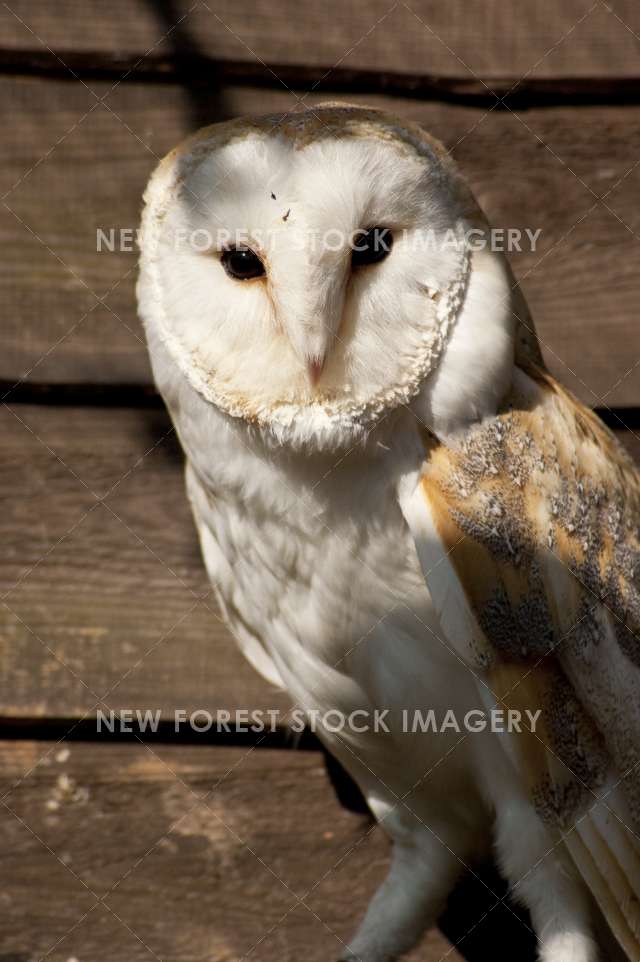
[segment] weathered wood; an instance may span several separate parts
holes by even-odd
[[[78,718],[102,708],[160,709],[165,719],[179,709],[287,709],[288,699],[265,682],[247,664],[221,622],[203,567],[183,487],[181,456],[167,417],[162,410],[149,409],[52,407],[22,404],[0,410],[4,454],[0,469],[0,493],[4,502],[0,567],[0,661],[3,681],[0,716]],[[639,430],[618,433],[640,460]]]
[[[0,814],[2,914],[0,925],[0,955],[15,962],[42,957],[58,962],[73,958],[110,962],[148,962],[151,958],[185,962],[201,959],[232,960],[246,957],[264,962],[323,962],[338,957],[384,873],[388,855],[387,842],[369,820],[339,807],[328,783],[320,754],[288,751],[103,745],[97,746],[27,743],[0,743],[1,794]],[[462,961],[441,936],[433,930],[410,958],[414,962]]]
[[[136,252],[96,252],[96,229],[136,229],[143,186],[156,160],[189,130],[191,113],[187,91],[177,86],[120,85],[100,105],[81,83],[0,80],[5,112],[0,189],[7,192],[1,224],[5,255],[0,268],[0,297],[4,310],[5,347],[0,362],[0,379],[27,378],[37,382],[149,383],[150,372],[134,302]],[[496,227],[542,229],[535,249],[512,254],[511,260],[532,308],[551,369],[589,404],[634,405],[640,401],[637,307],[640,300],[639,259],[640,212],[635,202],[640,171],[634,162],[640,148],[640,108],[568,108],[512,113],[357,96],[353,100],[391,108],[403,116],[420,121],[451,147]],[[211,93],[210,119],[244,113],[291,109],[298,102],[292,93],[229,88]],[[92,84],[98,97],[108,94],[109,84]]]
[[[285,708],[290,702],[249,667],[222,622],[200,559],[199,548],[183,488],[182,458],[166,415],[160,410],[58,408],[20,405],[1,411],[3,450],[0,478],[3,504],[0,609],[0,661],[3,679],[0,715],[79,717],[101,706],[159,708],[164,712],[182,709]]]
[[[266,0],[218,0],[194,4],[187,0],[147,3],[142,0],[113,0],[107,5],[94,0],[79,5],[75,0],[61,0],[53,7],[44,0],[14,0],[2,13],[2,46],[15,49],[52,49],[58,54],[65,51],[104,51],[145,56],[204,53],[212,57],[285,64],[302,62],[330,69],[334,66],[404,71],[449,76],[479,76],[490,82],[493,77],[605,76],[639,74],[635,37],[640,31],[640,15],[634,0],[617,0],[611,6],[586,0],[543,0],[527,5],[514,0],[485,0],[479,6],[460,0],[434,4],[423,0],[394,4],[386,0],[371,0],[366,4],[345,4],[335,0],[302,8],[295,0],[281,0],[276,5]]]

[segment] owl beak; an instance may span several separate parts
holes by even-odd
[[[313,388],[316,387],[321,377],[325,362],[325,357],[320,358],[314,358],[308,361],[307,366],[307,371],[310,383]]]
[[[292,287],[289,278],[284,279],[282,285],[286,290],[286,300],[276,302],[277,312],[281,319],[281,326],[300,365],[300,374],[306,383],[308,390],[315,391],[327,368],[330,356],[337,340],[344,308],[344,285],[329,273],[320,287],[316,281],[307,281],[303,271],[300,285]]]

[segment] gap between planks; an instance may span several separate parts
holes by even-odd
[[[147,408],[164,409],[164,404],[161,397],[152,385],[136,384],[56,383],[52,384],[22,381],[0,380],[0,401],[12,404],[38,404],[56,406],[77,406],[115,408]],[[627,406],[599,407],[595,406],[592,411],[612,430],[640,430],[640,406]]]
[[[218,59],[204,55],[184,57],[172,55],[165,56],[117,55],[100,51],[61,50],[57,55],[49,51],[0,49],[0,75],[46,77],[59,80],[106,80],[121,82],[124,74],[128,83],[143,82],[149,84],[179,83],[218,90],[221,84],[281,90],[283,86],[295,90],[340,94],[375,94],[505,110],[542,107],[586,105],[640,105],[640,84],[637,77],[546,77],[538,78],[445,76],[352,68],[280,63],[267,64],[253,61]]]

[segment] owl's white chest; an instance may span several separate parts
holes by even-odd
[[[209,574],[218,591],[232,629],[258,669],[284,684],[306,709],[336,707],[336,701],[347,699],[347,680],[356,677],[365,689],[364,673],[377,637],[410,630],[408,617],[431,620],[430,601],[390,488],[360,485],[359,495],[352,491],[353,472],[341,466],[332,470],[323,464],[317,478],[285,470],[275,472],[239,449],[235,455],[253,479],[251,492],[239,492],[223,482],[203,483],[194,464],[188,472],[188,483]],[[354,690],[348,698],[363,701]]]
[[[237,429],[220,420],[204,444],[201,424],[179,423],[181,438],[189,457],[187,485],[199,532],[206,566],[233,634],[254,666],[272,682],[286,687],[299,707],[321,714],[335,710],[346,715],[359,710],[374,720],[376,710],[390,712],[386,719],[395,727],[401,726],[401,713],[434,709],[440,718],[452,704],[453,692],[462,712],[479,703],[471,678],[445,644],[410,536],[397,502],[396,481],[384,451],[372,458],[358,451],[321,460],[256,449]],[[390,751],[390,765],[407,778],[422,775],[432,747],[435,762],[459,735],[440,736],[416,753],[411,735],[380,741],[372,731],[357,736],[358,756]],[[340,745],[323,733],[348,765]]]

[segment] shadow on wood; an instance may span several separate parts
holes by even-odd
[[[178,82],[183,85],[189,99],[191,119],[194,131],[202,126],[228,119],[231,115],[225,108],[220,82],[217,79],[217,69],[215,61],[210,61],[207,67],[207,86],[192,83],[189,64],[202,60],[205,52],[197,40],[186,27],[188,21],[176,0],[156,0],[148,4],[166,31],[165,38],[171,49],[173,62]]]

